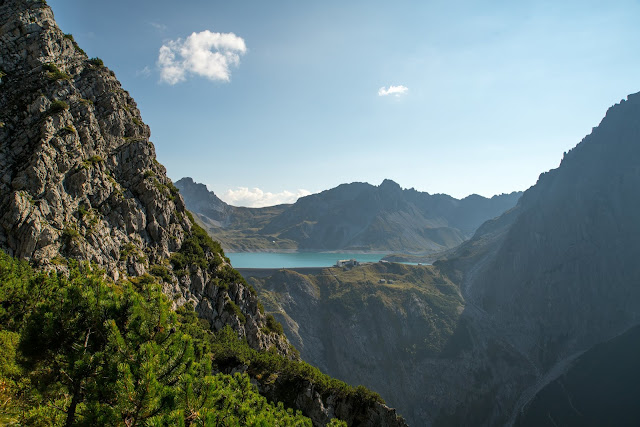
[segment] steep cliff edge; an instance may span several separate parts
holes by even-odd
[[[215,332],[229,326],[256,351],[271,350],[296,362],[297,355],[284,336],[270,330],[255,292],[230,265],[221,248],[197,225],[185,207],[182,197],[166,175],[164,167],[157,162],[148,126],[143,123],[135,103],[110,70],[97,58],[89,59],[69,35],[65,35],[56,25],[51,9],[42,1],[0,0],[0,213],[0,248],[13,256],[26,259],[39,268],[66,272],[68,259],[89,261],[103,268],[113,280],[149,275],[162,282],[164,292],[174,300],[174,307],[190,303]],[[318,426],[333,416],[332,407],[347,407],[369,420],[371,425],[404,425],[392,410],[381,404],[357,407],[341,397],[326,391],[321,398],[310,392],[308,402],[300,404]],[[243,366],[228,366],[233,371]]]

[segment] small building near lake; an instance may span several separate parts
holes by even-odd
[[[338,260],[335,266],[338,267],[351,267],[358,266],[359,264],[359,262],[355,259],[350,259],[348,260]]]

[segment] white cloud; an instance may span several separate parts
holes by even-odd
[[[189,74],[201,76],[213,81],[230,81],[230,67],[239,65],[240,56],[246,53],[246,46],[244,40],[232,33],[216,33],[206,30],[198,33],[193,33],[185,40],[180,39],[168,41],[160,49],[157,63],[160,68],[160,80],[172,85],[185,80]]]
[[[395,86],[392,85],[387,88],[385,87],[381,87],[378,91],[378,96],[387,96],[391,95],[397,97],[404,95],[406,95],[409,89],[405,86],[401,85]]]
[[[159,23],[155,22],[149,22],[148,24],[155,28],[156,30],[161,31],[161,32],[166,30],[168,27],[164,24]]]
[[[138,77],[142,76],[142,77],[146,78],[150,76],[151,72],[151,70],[149,66],[145,66],[144,68],[137,70],[136,69],[135,75]]]
[[[294,192],[286,190],[278,193],[265,192],[259,188],[250,189],[246,187],[239,187],[236,189],[229,189],[219,197],[229,204],[235,206],[260,207],[271,206],[286,203],[293,203],[301,197],[312,194],[309,190],[299,189]]]

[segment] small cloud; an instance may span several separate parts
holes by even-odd
[[[185,40],[179,39],[170,41],[160,47],[157,65],[160,67],[160,81],[173,85],[185,80],[189,74],[201,76],[213,81],[230,81],[230,67],[239,65],[240,56],[246,53],[246,46],[244,40],[232,33],[216,33],[206,30],[198,33],[193,33]]]
[[[165,25],[160,23],[154,22],[148,22],[148,24],[157,30],[163,32],[161,31],[165,31],[168,27]]]
[[[135,75],[138,77],[148,78],[150,75],[151,74],[151,70],[149,66],[145,66],[144,68],[137,70],[136,69]]]
[[[395,86],[392,85],[387,88],[385,87],[381,87],[378,91],[378,96],[388,96],[393,95],[391,96],[399,97],[403,95],[406,95],[409,89],[405,86],[401,85]]]
[[[293,203],[300,198],[311,194],[309,190],[299,189],[294,192],[286,190],[278,193],[265,192],[259,188],[250,189],[246,187],[238,187],[236,190],[230,189],[221,195],[221,199],[234,206],[259,207],[271,206],[286,203]]]

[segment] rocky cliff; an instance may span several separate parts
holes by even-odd
[[[640,357],[640,326],[635,326],[621,335],[595,346],[580,356],[566,372],[540,390],[516,421],[516,425],[529,427],[556,426],[600,426],[604,425],[635,426],[640,424],[640,409],[637,404],[637,397],[640,393],[640,367],[637,362]]]
[[[185,197],[186,206],[197,214],[210,233],[221,241],[225,247],[234,250],[266,250],[293,249],[314,251],[331,250],[359,250],[427,253],[440,251],[452,248],[469,238],[484,221],[498,216],[515,205],[521,193],[517,192],[495,196],[490,199],[475,195],[459,200],[447,195],[437,194],[433,195],[412,189],[404,190],[395,182],[386,179],[379,187],[364,183],[343,184],[335,188],[302,198],[292,205],[253,209],[232,207],[223,202],[201,184],[195,184],[191,178],[184,178],[176,184]]]
[[[103,267],[114,280],[124,276],[139,276],[152,271],[164,273],[166,292],[174,297],[178,305],[190,302],[215,328],[230,323],[257,348],[267,348],[276,344],[284,350],[287,346],[259,332],[265,320],[258,310],[258,301],[243,284],[235,283],[227,290],[215,286],[213,280],[229,268],[223,254],[211,250],[204,254],[209,262],[176,274],[168,259],[193,237],[192,225],[181,197],[166,175],[164,167],[157,162],[148,126],[143,123],[135,103],[110,71],[97,59],[88,59],[76,44],[56,26],[51,10],[41,2],[5,1],[0,7],[4,23],[0,31],[0,67],[3,73],[0,96],[0,204],[3,214],[0,220],[0,247],[13,256],[29,259],[39,267],[64,269],[65,258],[91,261]],[[248,321],[243,324],[232,310],[224,310],[229,303],[237,306]]]
[[[70,35],[66,35],[57,27],[51,10],[43,1],[23,0],[3,0],[0,6],[0,248],[11,255],[26,259],[39,268],[65,271],[68,259],[89,261],[104,269],[112,279],[151,275],[162,282],[165,293],[172,297],[176,306],[190,303],[215,332],[228,325],[256,350],[270,350],[295,359],[295,353],[284,336],[270,332],[255,292],[230,265],[219,245],[211,240],[186,210],[182,197],[166,175],[164,167],[157,162],[148,126],[144,124],[134,101],[121,86],[114,74],[97,58],[89,59]],[[389,408],[379,405],[370,410],[389,415],[390,425],[403,425]],[[309,404],[328,419],[326,399],[341,400],[328,394],[321,409]]]

